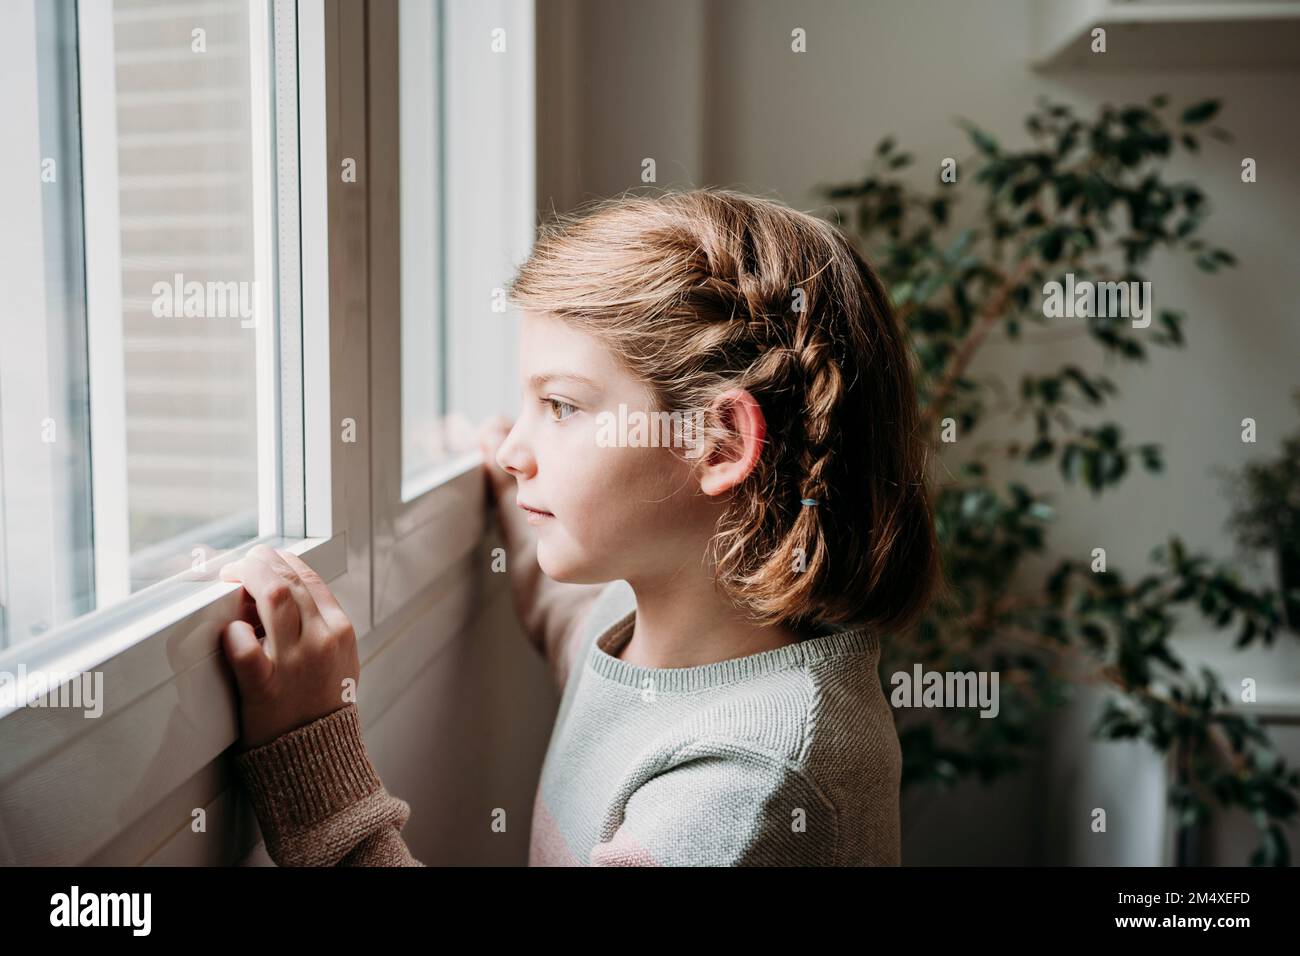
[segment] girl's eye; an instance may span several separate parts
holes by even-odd
[[[577,410],[572,405],[561,400],[549,398],[542,399],[543,403],[549,406],[552,412],[553,420],[561,421]]]

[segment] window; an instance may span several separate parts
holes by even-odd
[[[282,464],[300,452],[301,414],[294,336],[280,329],[282,273],[296,281],[297,186],[281,147],[294,136],[277,105],[270,5],[264,0],[74,2],[70,0],[16,0],[8,6],[2,58],[15,117],[0,188],[7,219],[0,241],[5,285],[0,373],[0,649],[18,647],[93,610],[106,608],[176,575],[212,580],[216,557],[253,539],[282,532],[285,506],[301,508],[301,469]],[[294,230],[290,256],[279,240],[285,225]]]

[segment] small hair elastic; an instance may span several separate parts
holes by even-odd
[[[801,501],[801,505],[809,507],[816,507],[819,503],[817,499],[809,498],[802,498]]]

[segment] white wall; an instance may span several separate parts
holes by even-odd
[[[387,789],[411,804],[413,814],[402,832],[414,856],[429,865],[525,865],[533,801],[558,699],[542,658],[528,645],[516,622],[504,576],[488,574],[480,611],[469,626],[411,681],[409,688],[373,727],[366,727],[367,748]],[[494,812],[505,813],[505,832],[493,831]],[[485,552],[482,568],[491,561]]]

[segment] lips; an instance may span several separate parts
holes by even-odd
[[[518,502],[519,507],[529,513],[544,516],[555,516],[551,512],[529,506],[522,502]]]

